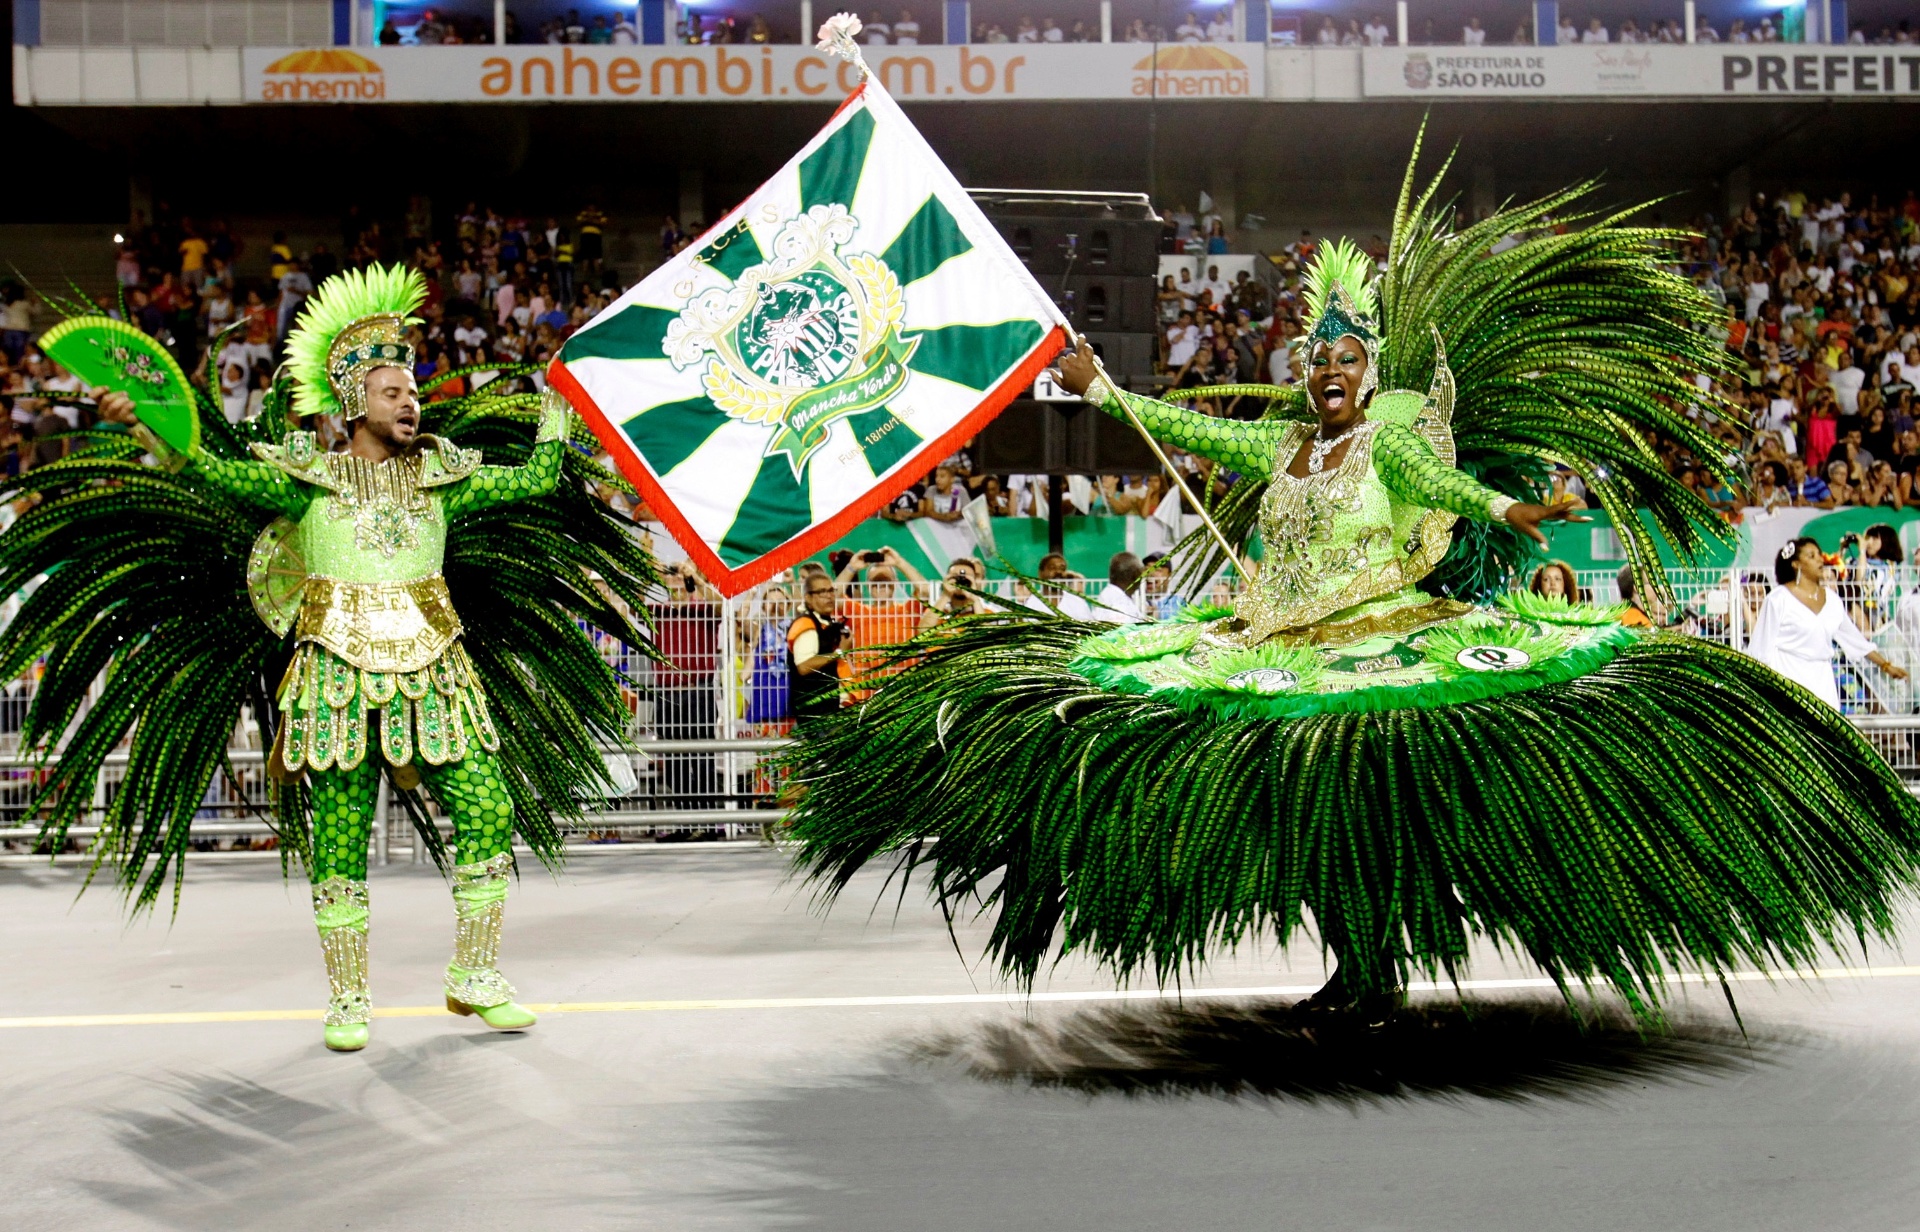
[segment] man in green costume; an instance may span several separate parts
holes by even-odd
[[[407,330],[426,290],[417,271],[375,267],[330,278],[318,291],[286,344],[298,415],[341,414],[352,432],[346,453],[321,453],[312,432],[290,433],[283,444],[254,446],[254,460],[221,459],[195,447],[188,459],[212,485],[234,499],[279,517],[257,544],[248,579],[258,597],[267,574],[299,567],[306,578],[290,602],[255,601],[264,620],[294,630],[296,647],[278,697],[283,717],[269,764],[277,778],[309,777],[313,801],[312,897],[332,993],[324,1019],[326,1045],[341,1052],[362,1049],[369,1040],[367,863],[382,770],[370,745],[402,788],[423,781],[454,822],[456,939],[444,982],[448,1008],[499,1030],[523,1030],[537,1021],[496,966],[512,855],[513,808],[496,760],[501,743],[441,573],[449,523],[464,513],[552,492],[561,474],[567,407],[556,394],[543,400],[533,456],[523,467],[483,466],[478,452],[418,431],[421,412]],[[132,425],[136,406],[126,394],[99,390],[102,417]]]

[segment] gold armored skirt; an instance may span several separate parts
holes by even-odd
[[[371,739],[391,767],[406,767],[417,758],[433,766],[457,762],[467,757],[472,744],[493,753],[500,744],[481,683],[461,643],[455,640],[430,664],[416,671],[388,672],[357,668],[322,645],[306,641],[298,647],[280,690],[281,730],[276,745],[276,769],[295,777],[304,770],[352,770],[365,760]]]

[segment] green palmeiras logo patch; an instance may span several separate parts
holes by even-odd
[[[843,252],[859,226],[843,204],[816,205],[785,222],[774,241],[772,259],[745,269],[730,287],[710,289],[689,300],[665,332],[662,349],[677,370],[704,365],[701,384],[713,404],[735,420],[777,428],[766,445],[765,456],[784,455],[798,482],[836,420],[884,405],[904,388],[919,339],[899,334],[906,306],[898,278],[883,260],[871,254]]]

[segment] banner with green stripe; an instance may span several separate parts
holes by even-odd
[[[1066,321],[882,87],[869,80],[795,158],[697,242],[638,284],[568,340],[549,372],[688,553],[723,593],[736,594],[819,550],[929,471],[1029,385],[1064,344]]]

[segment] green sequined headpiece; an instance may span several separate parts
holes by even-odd
[[[384,267],[376,264],[361,270],[351,270],[325,280],[308,302],[297,326],[287,335],[287,365],[295,382],[293,408],[299,416],[339,413],[349,422],[365,415],[365,374],[375,367],[392,366],[412,369],[416,354],[406,338],[407,327],[419,321],[411,315],[427,297],[426,281],[419,271],[398,265]]]
[[[1374,279],[1375,261],[1349,240],[1343,239],[1319,247],[1305,272],[1307,327],[1300,344],[1309,355],[1316,342],[1331,346],[1347,335],[1362,341],[1369,365],[1357,395],[1363,400],[1377,388],[1381,341],[1378,294]]]

